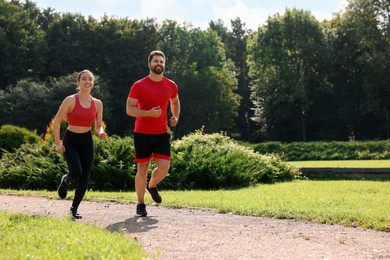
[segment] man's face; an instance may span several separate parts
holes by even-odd
[[[155,55],[151,61],[149,65],[150,70],[156,74],[162,74],[164,72],[165,68],[165,61],[163,57],[158,55]]]

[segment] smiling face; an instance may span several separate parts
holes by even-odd
[[[159,75],[163,73],[165,69],[165,60],[162,56],[158,55],[154,55],[152,59],[149,63],[149,69],[154,73]]]
[[[90,90],[93,88],[94,84],[94,76],[90,71],[86,70],[84,71],[83,71],[78,75],[78,79],[77,83],[81,91],[82,90]]]

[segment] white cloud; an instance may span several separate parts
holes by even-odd
[[[214,9],[215,16],[224,21],[225,26],[230,27],[231,22],[229,21],[236,19],[238,16],[244,24],[245,22],[245,28],[255,30],[260,26],[266,21],[270,14],[268,10],[258,7],[252,7],[245,4],[241,0],[237,0],[232,3],[231,1],[224,1],[230,3],[224,7],[219,6],[215,6]]]
[[[165,1],[157,0],[149,0],[147,1],[140,1],[140,12],[139,16],[143,19],[150,18],[156,18],[158,22],[160,22],[166,19],[177,20],[175,21],[181,22],[185,20],[186,14],[189,8],[175,0],[163,0]]]

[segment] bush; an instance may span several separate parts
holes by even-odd
[[[13,153],[6,152],[0,162],[0,188],[29,189],[39,189],[56,190],[62,175],[66,174],[68,167],[62,155],[56,152],[52,142],[48,142],[44,144],[23,145]],[[120,139],[116,137],[112,137],[107,141],[102,141],[94,136],[95,148],[95,155],[89,188],[99,190],[111,190],[134,189],[135,166],[133,156],[133,147],[131,138]]]
[[[24,144],[13,153],[5,152],[0,161],[0,187],[3,188],[40,190],[39,189],[55,190],[59,183],[61,176],[66,173],[66,164],[61,154],[57,153],[51,145],[33,144]]]
[[[134,190],[134,182],[136,171],[136,164],[134,160],[134,152],[133,139],[129,137],[121,138],[113,136],[106,140],[99,140],[97,137],[94,141],[95,145],[95,156],[92,171],[90,188],[97,190]]]
[[[22,144],[26,144],[26,143],[30,144],[39,143],[42,141],[40,137],[36,133],[29,130],[25,128],[7,124],[3,125],[0,129],[0,146],[1,150],[5,150],[11,152],[20,147],[21,147]],[[0,150],[0,154],[2,153]]]
[[[324,160],[371,160],[390,159],[390,141],[356,141],[348,142],[335,141],[331,142],[298,142],[286,143],[266,142],[250,146],[256,151],[263,154],[276,154],[286,161]]]
[[[276,156],[267,156],[259,154],[248,148],[239,144],[225,135],[219,134],[212,134],[206,135],[199,131],[174,142],[172,149],[173,151],[170,171],[170,175],[161,183],[161,187],[165,187],[171,189],[206,189],[229,188],[238,188],[261,182],[270,182],[278,180],[290,180],[300,175],[299,171],[290,165],[284,163]]]

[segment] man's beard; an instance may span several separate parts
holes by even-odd
[[[164,72],[164,68],[161,66],[156,66],[152,68],[152,70],[155,74],[159,74],[158,75],[163,73]]]

